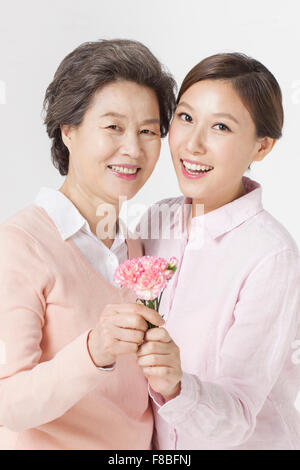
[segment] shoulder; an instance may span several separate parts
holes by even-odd
[[[148,233],[152,230],[157,231],[161,223],[161,218],[163,221],[165,226],[171,224],[173,220],[176,211],[182,206],[184,199],[183,195],[179,197],[166,198],[152,204],[142,215],[136,226],[135,230],[135,234],[139,234],[138,235],[141,239],[148,238]]]
[[[59,235],[54,225],[49,217],[37,206],[33,205],[29,205],[11,216],[0,225],[0,247],[1,259],[14,260],[18,259],[24,262],[29,259],[42,261],[45,257],[45,253],[55,236],[59,240]]]
[[[184,198],[184,196],[177,196],[179,197],[166,198],[156,202],[152,205],[150,207],[148,210],[148,212],[153,212],[162,208],[163,207],[175,208],[179,207],[183,204]]]
[[[31,240],[36,242],[49,235],[49,231],[55,234],[55,226],[45,211],[37,206],[32,204],[18,211],[3,222],[0,226],[0,234],[3,236],[14,233],[21,239]]]
[[[159,201],[150,206],[146,212],[142,216],[135,229],[135,236],[141,239],[143,245],[144,253],[148,255],[167,257],[170,251],[170,256],[174,256],[176,242],[174,239],[174,227],[177,227],[178,219],[177,215],[182,207],[184,200],[184,196],[178,197],[166,198]]]
[[[29,254],[33,252],[36,248],[36,240],[34,236],[34,224],[35,226],[34,217],[34,210],[33,212],[30,205],[11,216],[0,225],[0,251],[2,260],[6,258],[16,257],[22,253],[22,258],[26,255],[26,251]]]
[[[282,251],[288,249],[299,254],[299,250],[296,241],[283,224],[271,214],[267,211],[263,210],[256,215],[252,220],[250,218],[247,229],[248,233],[252,235],[256,240],[256,244],[269,253]]]
[[[51,223],[51,219],[44,215],[37,206],[31,205],[22,209],[7,219],[4,223],[0,224],[0,283],[5,284],[12,282],[16,285],[27,285],[28,280],[40,293],[54,284],[55,276],[53,272],[53,259],[61,258],[63,252],[57,251],[58,245],[52,242],[53,236],[59,238],[59,234]],[[49,254],[49,250],[53,251],[54,255]]]
[[[184,196],[178,196],[180,197],[166,198],[156,202],[149,207],[144,213],[141,217],[136,227],[141,227],[142,224],[153,224],[155,221],[158,214],[162,213],[166,215],[169,210],[169,214],[173,213],[182,206],[184,200]]]
[[[252,273],[262,274],[265,279],[269,277],[273,278],[282,276],[282,278],[290,276],[294,273],[295,277],[299,278],[300,268],[300,254],[295,240],[285,227],[273,216],[264,209],[248,219],[229,234],[226,242],[226,250],[230,256],[232,269],[239,269],[247,277]]]

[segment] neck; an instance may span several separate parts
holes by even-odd
[[[118,230],[118,222],[120,209],[119,204],[108,203],[83,188],[78,184],[72,185],[67,177],[59,190],[61,192],[71,201],[83,217],[85,218],[89,225],[91,231],[109,248],[111,248],[116,234]]]
[[[192,218],[197,216],[206,214],[239,198],[246,194],[246,193],[242,180],[233,190],[231,187],[229,192],[225,194],[224,193],[219,197],[215,200],[211,200],[207,202],[205,199],[192,199]],[[203,204],[204,208],[196,205],[200,205]]]

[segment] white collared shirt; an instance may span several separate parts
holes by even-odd
[[[63,240],[71,238],[81,252],[96,271],[104,278],[115,286],[117,285],[113,282],[114,271],[117,267],[128,258],[128,252],[125,238],[121,222],[119,225],[119,231],[110,249],[108,249],[104,243],[92,232],[86,219],[80,213],[71,201],[61,192],[52,188],[42,187],[37,195],[34,203],[45,210],[48,215],[54,222]]]

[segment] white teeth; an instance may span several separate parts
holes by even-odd
[[[118,172],[126,174],[133,174],[137,173],[137,168],[128,168],[120,166],[111,166],[111,169]]]
[[[203,171],[213,169],[213,167],[204,165],[190,164],[192,163],[183,160],[183,164],[185,168],[194,171],[198,171],[202,170]]]

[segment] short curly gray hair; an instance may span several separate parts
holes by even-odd
[[[69,166],[69,152],[62,140],[60,126],[63,124],[76,126],[80,124],[92,98],[99,89],[111,82],[119,80],[127,80],[151,88],[156,94],[158,100],[160,112],[160,128],[162,138],[167,135],[170,123],[175,107],[176,82],[146,46],[137,41],[117,39],[115,40],[103,40],[83,43],[64,58],[57,70],[52,81],[46,91],[43,106],[45,114],[44,122],[49,137],[52,141],[51,154],[53,164],[59,171],[61,175],[67,175]]]

